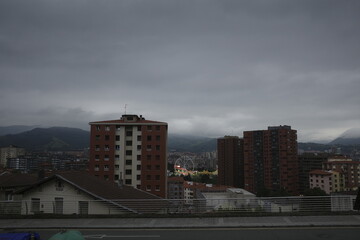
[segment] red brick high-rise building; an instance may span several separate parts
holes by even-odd
[[[124,115],[119,119],[106,121],[90,122],[91,129],[90,150],[89,170],[90,174],[119,183],[119,185],[124,184],[146,191],[166,199],[167,191],[167,158],[166,154],[167,148],[167,123],[147,120],[141,116],[133,115]]]
[[[242,188],[244,186],[244,182],[243,153],[243,139],[235,136],[225,136],[225,137],[217,139],[218,164],[218,184],[228,186],[238,187]]]
[[[298,172],[297,139],[297,130],[292,130],[290,126],[277,126],[275,127],[268,127],[268,130],[248,131],[244,131],[244,188],[253,193],[257,193],[267,190],[278,192],[285,191],[291,195],[298,195]]]

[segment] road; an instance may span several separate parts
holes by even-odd
[[[323,239],[332,240],[358,240],[360,237],[360,227],[308,227],[306,228],[227,228],[215,229],[217,228],[191,229],[161,229],[127,230],[118,230],[108,229],[78,230],[82,233],[86,240],[123,240],[127,239],[138,240],[151,239],[192,240],[194,239],[199,240],[203,239],[210,240],[237,240],[241,239],[252,240],[290,240],[325,240]],[[60,230],[38,230],[34,229],[33,231],[40,233],[41,239],[46,240],[59,231]]]

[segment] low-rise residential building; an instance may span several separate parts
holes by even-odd
[[[130,186],[123,185],[119,185],[111,181],[103,180],[84,172],[68,172],[53,175],[35,184],[16,192],[16,199],[21,200],[22,205],[21,207],[23,215],[44,213],[57,214],[107,214],[140,213],[156,213],[166,210],[167,201],[145,191],[140,190]]]
[[[30,186],[34,184],[38,181],[38,176],[31,174],[19,174],[21,173],[14,174],[10,173],[6,173],[6,174],[0,176],[0,201],[12,200],[13,194],[15,192],[26,187]]]
[[[336,171],[328,170],[330,171],[322,170],[314,170],[309,173],[309,182],[310,188],[319,188],[326,192],[328,194],[335,192],[338,192],[343,191],[343,179],[342,174]]]
[[[323,170],[332,170],[340,173],[343,175],[344,183],[344,187],[343,191],[356,191],[360,185],[360,161],[354,161],[351,159],[343,157],[338,157],[336,158],[330,158],[328,161],[323,163]]]

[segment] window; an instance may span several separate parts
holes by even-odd
[[[141,175],[137,175],[137,180],[141,180]]]
[[[132,180],[130,179],[125,179],[125,184],[130,185],[132,184]]]
[[[132,170],[130,169],[126,169],[125,172],[126,175],[131,175],[132,174]]]
[[[141,145],[137,145],[137,150],[141,150]]]
[[[120,141],[120,136],[118,135],[116,135],[115,139],[116,141]]]
[[[126,160],[126,165],[132,165],[132,160]]]
[[[160,175],[156,175],[155,178],[155,180],[160,180]]]
[[[96,135],[95,138],[95,140],[100,140],[100,135]]]
[[[140,135],[138,136],[137,137],[137,141],[141,141],[141,135]]]
[[[104,175],[104,180],[109,180],[109,176],[108,175]]]
[[[79,206],[79,214],[82,215],[87,215],[88,213],[89,205],[88,201],[80,201],[78,202]]]
[[[147,126],[147,130],[150,131],[152,130],[152,126]]]
[[[115,155],[115,160],[117,161],[121,160],[120,159],[119,155]]]
[[[126,146],[132,146],[132,141],[126,141]]]
[[[40,211],[40,199],[38,198],[31,198],[31,212],[35,213],[39,213]]]
[[[132,135],[132,131],[126,131],[126,136],[131,137]]]
[[[105,145],[104,151],[105,150],[106,151],[110,151],[110,149],[109,145]]]
[[[141,165],[137,165],[137,170],[141,170]]]
[[[151,160],[151,155],[147,155],[147,160]]]
[[[109,165],[104,165],[104,171],[109,171]]]
[[[105,135],[105,140],[108,141],[110,140],[110,136],[109,135]]]
[[[158,185],[155,186],[155,191],[160,191],[160,186]]]
[[[147,137],[147,141],[151,141],[152,140],[152,136],[150,135],[148,136]]]
[[[151,175],[146,175],[146,180],[151,180]]]
[[[126,150],[126,154],[127,156],[131,156],[132,154],[132,150]]]
[[[146,191],[151,191],[151,185],[147,185],[146,187]]]
[[[160,145],[156,145],[156,150],[159,151],[160,149]]]
[[[95,161],[99,161],[100,160],[100,156],[99,155],[95,155]]]
[[[105,126],[105,131],[110,131],[110,126],[106,125],[108,126]]]
[[[97,125],[96,128],[97,131],[100,131],[101,130],[101,126],[99,125]]]
[[[95,151],[100,151],[100,145],[95,145]]]
[[[159,131],[160,131],[160,126],[156,126],[156,130]]]
[[[115,165],[115,169],[118,170],[119,169],[119,165]]]
[[[140,161],[141,161],[141,155],[137,155],[137,160]]]
[[[104,159],[105,161],[109,161],[109,155],[105,155]]]
[[[155,168],[156,166],[156,170],[160,170],[160,165],[156,165]]]
[[[95,171],[99,171],[99,165],[95,165],[94,170]]]
[[[121,127],[120,125],[116,125],[116,130],[119,131],[120,131]]]
[[[115,145],[115,149],[118,150],[120,150],[120,145]]]
[[[147,151],[151,151],[152,149],[151,145],[147,145]]]
[[[142,129],[141,125],[140,127],[139,125],[137,128],[138,131],[141,131]]]
[[[156,137],[156,141],[160,141],[160,135],[157,135]]]

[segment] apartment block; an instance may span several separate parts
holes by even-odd
[[[141,116],[135,115],[123,115],[120,119],[115,120],[91,122],[89,123],[91,128],[89,170],[91,174],[103,179],[116,182],[120,185],[124,184],[130,186],[146,191],[166,199],[167,191],[167,160],[166,156],[167,144],[167,131],[168,127],[167,123],[163,122],[148,120]]]
[[[11,158],[15,158],[19,156],[21,156],[25,154],[25,149],[23,148],[12,145],[5,147],[0,148],[0,167],[6,167],[7,165],[7,160]]]
[[[270,127],[266,130],[244,131],[244,189],[256,194],[260,191],[267,189],[273,191],[277,191],[284,190],[292,195],[297,195],[299,191],[298,180],[299,175],[297,149],[297,131],[288,126],[278,126]]]
[[[244,186],[244,175],[243,152],[243,139],[236,136],[225,136],[225,137],[217,139],[218,164],[218,184],[240,188]]]
[[[358,161],[354,161],[351,159],[344,157],[336,156],[338,157],[333,157],[328,159],[328,161],[323,163],[323,170],[332,170],[338,172],[343,175],[344,179],[344,191],[356,191],[360,185],[360,162]]]
[[[326,192],[328,194],[335,192],[339,192],[344,190],[343,189],[344,183],[342,174],[338,172],[330,170],[331,171],[319,170],[314,170],[309,173],[309,182],[310,188],[319,188]]]
[[[304,153],[298,156],[299,164],[299,191],[302,195],[303,194],[305,190],[310,188],[309,173],[314,170],[322,169],[322,164],[328,160],[329,154],[325,153]]]

